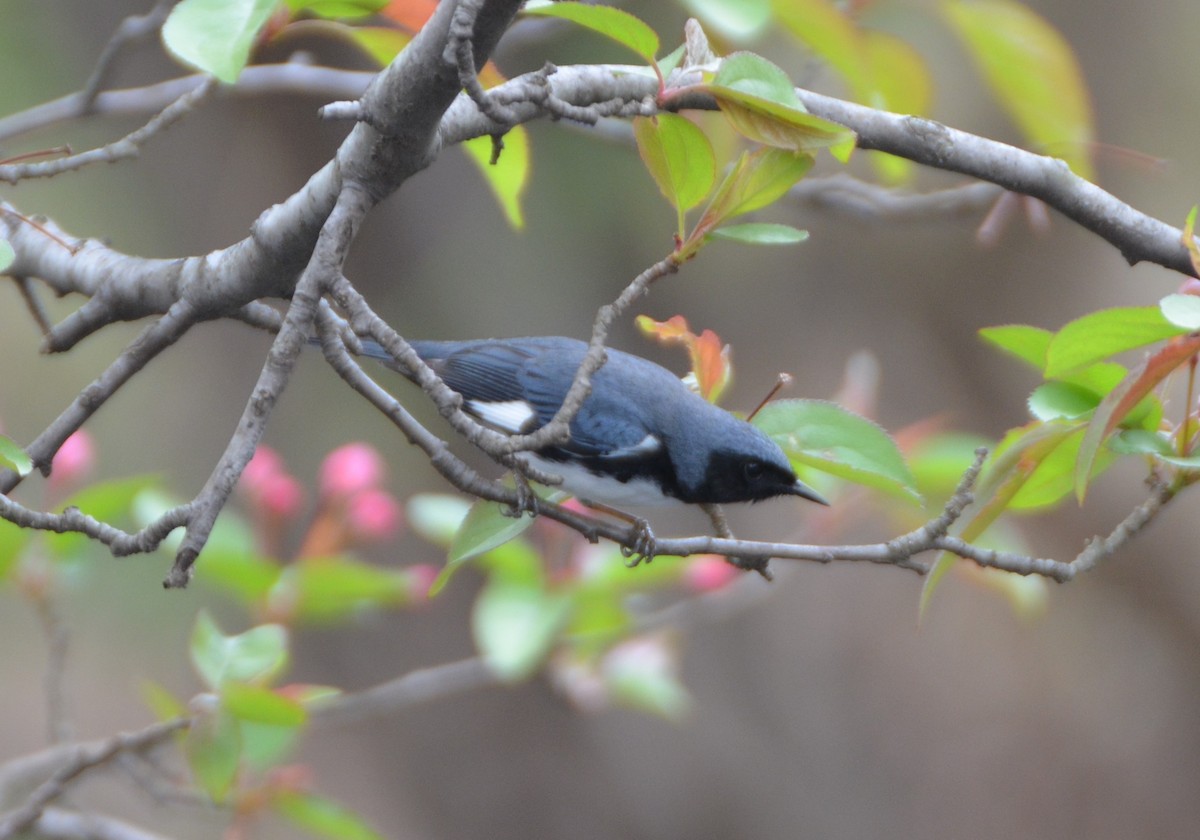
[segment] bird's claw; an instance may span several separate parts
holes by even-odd
[[[656,553],[656,539],[646,519],[637,518],[632,521],[629,543],[621,546],[621,554],[627,558],[626,567],[633,568],[644,562],[652,561]]]
[[[532,517],[537,514],[536,496],[525,476],[518,470],[514,469],[513,473],[516,498],[512,504],[500,507],[503,515],[512,518],[519,518],[527,511]]]

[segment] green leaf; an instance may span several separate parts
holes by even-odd
[[[7,579],[34,532],[22,528],[6,520],[0,520],[0,583]]]
[[[1088,484],[1097,467],[1102,444],[1120,424],[1147,426],[1146,420],[1139,422],[1133,416],[1148,399],[1153,399],[1149,411],[1150,418],[1162,410],[1151,392],[1170,374],[1189,363],[1200,350],[1200,334],[1190,334],[1169,342],[1148,357],[1128,373],[1124,380],[1106,394],[1093,415],[1080,448],[1075,477],[1076,493],[1081,504],[1084,500]]]
[[[354,43],[381,67],[386,67],[412,41],[412,36],[401,30],[388,27],[346,26],[339,24],[325,24],[330,27],[337,26],[339,32]]]
[[[846,162],[853,148],[856,136],[849,129],[809,114],[801,103],[789,78],[780,68],[760,56],[746,52],[738,52],[724,58],[718,71],[705,86],[736,130],[754,141],[779,148],[808,152],[827,147],[837,159]]]
[[[452,565],[458,565],[506,543],[523,533],[534,523],[534,517],[523,514],[518,517],[507,516],[504,506],[487,500],[478,500],[470,508],[449,548],[447,561]]]
[[[279,794],[273,801],[274,808],[282,815],[309,833],[338,840],[383,840],[382,836],[369,827],[361,818],[335,802],[307,792],[286,791]]]
[[[410,585],[407,572],[401,569],[385,569],[344,557],[310,558],[285,568],[269,597],[273,603],[286,604],[287,615],[296,620],[318,623],[332,622],[365,610],[405,604],[409,601]]]
[[[1031,412],[1037,419],[1044,421],[1059,419],[1077,419],[1094,411],[1101,399],[1101,395],[1092,390],[1076,384],[1058,381],[1045,383],[1036,388],[1029,398],[1028,405]]]
[[[517,681],[529,676],[540,666],[553,644],[568,615],[570,600],[563,595],[550,593],[540,587],[493,578],[480,594],[475,604],[472,619],[472,627],[477,646],[489,668],[503,680]]]
[[[742,154],[721,183],[696,228],[710,230],[737,216],[752,212],[768,205],[779,199],[812,168],[814,160],[811,154],[772,148],[764,148]]]
[[[233,787],[241,761],[242,741],[238,722],[225,710],[213,710],[208,713],[195,715],[184,741],[184,752],[193,775],[200,788],[206,792],[213,801],[219,803],[224,801]]]
[[[436,545],[448,548],[455,538],[470,510],[472,504],[464,498],[445,494],[425,493],[412,496],[406,506],[406,520],[416,533],[426,540]]]
[[[251,50],[260,32],[276,9],[276,0],[182,0],[171,11],[162,29],[163,45],[179,60],[228,84],[234,84],[248,62]]]
[[[1162,314],[1170,323],[1190,331],[1200,330],[1200,297],[1184,294],[1173,294],[1161,299],[1159,306]]]
[[[920,498],[914,480],[893,440],[877,425],[832,403],[814,400],[779,400],[764,405],[752,422],[776,441],[792,461],[868,486],[894,493],[919,502]]]
[[[979,329],[981,338],[1020,360],[1032,365],[1040,372],[1045,369],[1047,352],[1054,335],[1051,331],[1026,325],[1007,325]]]
[[[681,214],[700,203],[712,189],[716,175],[715,155],[710,142],[702,130],[686,118],[671,113],[664,113],[653,117],[639,117],[634,120],[634,132],[640,155],[664,197]]]
[[[790,34],[801,42],[845,79],[854,98],[861,102],[867,102],[873,87],[869,64],[864,58],[860,32],[854,22],[837,8],[831,0],[776,0],[774,6],[777,19]]]
[[[691,699],[675,673],[675,659],[662,641],[655,639],[632,639],[616,647],[607,654],[602,665],[605,684],[614,698],[636,708],[679,721],[690,708]]]
[[[269,624],[257,626],[239,635],[225,636],[205,610],[201,610],[197,617],[190,644],[190,651],[193,664],[206,685],[217,691],[227,681],[263,683],[281,671],[287,663],[287,632],[281,625]]]
[[[865,30],[861,32],[866,63],[869,67],[872,89],[860,100],[868,105],[901,114],[923,115],[929,112],[933,96],[933,81],[923,56],[911,45],[890,34],[874,30]],[[912,161],[890,154],[875,152],[870,157],[871,163],[887,182],[895,184],[910,180],[917,166]]]
[[[1048,451],[1008,503],[1008,509],[1015,511],[1029,511],[1043,509],[1056,504],[1071,494],[1074,484],[1075,472],[1081,446],[1085,436],[1086,428],[1077,428],[1064,436],[1058,445]],[[1095,460],[1093,476],[1100,474],[1110,466],[1115,457],[1106,451],[1098,454]]]
[[[12,265],[16,258],[15,251],[8,240],[0,238],[0,272],[4,272]]]
[[[527,4],[524,10],[525,14],[558,18],[568,20],[606,36],[630,49],[651,64],[659,48],[659,37],[648,25],[630,13],[608,6],[593,5],[577,2],[556,2],[548,5]]]
[[[808,232],[788,225],[771,223],[747,223],[719,228],[708,234],[711,238],[735,241],[751,244],[767,245],[772,244],[794,244],[805,241],[808,237]]]
[[[140,687],[143,700],[154,713],[158,720],[165,721],[189,715],[186,705],[179,700],[169,691],[159,683],[151,681],[144,681]]]
[[[949,0],[941,5],[951,26],[963,40],[998,100],[1033,144],[1066,160],[1077,174],[1094,181],[1094,172],[1089,153],[1094,139],[1093,119],[1089,95],[1080,68],[1069,44],[1053,26],[1027,6],[1015,0]]]
[[[908,454],[907,462],[915,480],[915,486],[922,495],[934,499],[948,498],[956,489],[964,474],[975,458],[975,451],[980,448],[991,448],[994,442],[976,435],[957,433],[942,433],[929,437],[917,443]]]
[[[33,464],[31,459],[22,447],[6,436],[0,434],[0,467],[11,469],[23,478],[32,471]]]
[[[1169,438],[1162,433],[1141,429],[1127,429],[1119,432],[1110,439],[1109,446],[1114,453],[1120,455],[1142,455],[1174,457],[1175,451]]]
[[[464,150],[483,176],[500,205],[510,226],[517,231],[523,229],[524,221],[521,198],[529,179],[531,161],[527,129],[519,124],[505,134],[503,140],[504,148],[496,163],[492,165],[493,141],[490,136],[477,137],[461,144]]]
[[[726,37],[737,40],[749,40],[764,31],[771,21],[771,7],[770,0],[683,0],[685,7],[707,26]]]
[[[389,0],[287,0],[288,7],[294,13],[306,12],[321,17],[339,19],[355,19],[367,16],[380,11],[388,5]]]
[[[138,499],[142,494],[152,490],[160,480],[155,476],[143,475],[91,484],[63,502],[62,508],[74,507],[100,521],[114,523],[122,522],[131,518]],[[79,532],[52,535],[47,544],[56,557],[63,559],[80,556],[94,549],[94,542]]]
[[[1048,378],[1060,377],[1085,366],[1122,352],[1188,333],[1187,329],[1177,326],[1166,319],[1158,306],[1150,307],[1125,307],[1106,309],[1086,315],[1063,326],[1051,341],[1047,351],[1045,374]]]
[[[224,546],[214,546],[211,542],[205,548],[203,562],[196,565],[195,579],[202,584],[215,586],[231,594],[247,607],[260,604],[280,578],[283,568],[271,558],[262,556],[255,551],[250,551]]]
[[[301,704],[268,688],[237,682],[227,682],[221,689],[220,694],[223,706],[236,718],[240,720],[282,727],[299,727],[307,721],[307,712]]]
[[[925,114],[928,110],[932,95],[932,82],[924,61],[916,50],[896,37],[874,30],[861,29],[853,18],[829,0],[775,0],[775,15],[786,30],[845,79],[851,98],[874,108],[907,114]],[[876,152],[869,157],[872,164],[890,184],[910,179],[914,168],[913,162],[891,155]]]

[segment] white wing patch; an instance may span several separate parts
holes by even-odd
[[[662,449],[662,442],[652,434],[647,434],[642,440],[632,446],[617,449],[607,453],[606,458],[619,459],[636,458],[656,452]]]
[[[466,409],[485,423],[505,432],[516,434],[527,430],[535,416],[535,412],[527,402],[520,400],[497,402],[490,402],[478,400],[466,400]]]

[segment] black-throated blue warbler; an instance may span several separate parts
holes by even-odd
[[[606,348],[607,361],[591,378],[591,392],[570,424],[569,441],[526,454],[536,468],[562,478],[562,489],[584,500],[611,506],[751,502],[789,494],[827,505],[827,501],[798,479],[780,447],[758,428],[703,399],[668,370],[643,358]],[[463,410],[489,427],[510,434],[528,434],[549,422],[560,408],[588,348],[584,342],[563,336],[453,341],[410,341],[412,348],[463,400]],[[364,339],[362,353],[404,373],[382,346]]]

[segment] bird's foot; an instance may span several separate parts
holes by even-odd
[[[519,518],[526,512],[535,517],[537,513],[537,498],[528,480],[519,469],[514,468],[512,472],[516,497],[515,501],[510,505],[501,507],[503,515],[512,518]]]
[[[631,523],[630,538],[626,545],[622,545],[621,550],[622,555],[627,558],[626,567],[633,568],[643,562],[650,563],[656,554],[656,539],[647,520],[640,518],[634,518]]]

